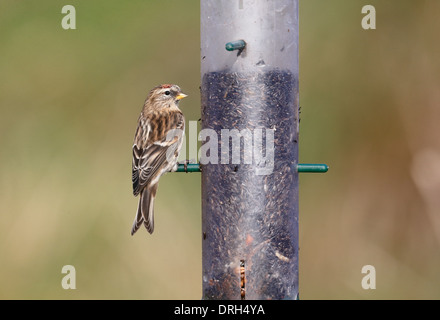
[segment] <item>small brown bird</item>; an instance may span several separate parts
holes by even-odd
[[[179,86],[171,84],[164,84],[156,87],[151,90],[145,102],[139,118],[133,145],[132,176],[133,190],[135,196],[140,195],[137,212],[131,232],[132,236],[143,223],[150,235],[154,230],[154,201],[159,179],[163,173],[177,170],[177,160],[182,144],[184,136],[185,122],[184,116],[178,106],[180,100],[188,95],[182,93]]]

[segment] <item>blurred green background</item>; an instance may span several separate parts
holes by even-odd
[[[199,0],[140,1],[23,1],[1,0],[0,10],[0,299],[201,299],[201,227],[200,174],[169,174],[162,177],[155,205],[156,229],[152,237],[143,230],[131,238],[130,231],[137,205],[131,189],[131,147],[138,115],[148,91],[159,83],[178,83],[189,96],[181,105],[188,121],[200,119],[200,81]],[[300,299],[440,299],[440,293],[440,105],[440,2],[436,0],[330,0],[308,0],[300,2],[300,97],[302,112],[300,135],[300,162],[321,162],[331,165],[326,175],[302,174],[300,180]],[[375,5],[377,12],[377,30],[366,31],[361,28],[361,7],[367,4]],[[74,5],[77,13],[77,30],[63,30],[61,8],[68,4]],[[368,264],[375,266],[377,273],[377,290],[363,290],[361,268]],[[63,290],[61,268],[65,265],[74,265],[77,273],[77,290]]]

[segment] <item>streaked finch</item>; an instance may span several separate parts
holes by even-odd
[[[167,84],[163,84],[152,89],[149,94],[145,102],[139,118],[133,145],[132,176],[133,190],[135,196],[140,195],[137,212],[131,232],[132,236],[143,223],[150,235],[154,230],[154,201],[158,185],[159,179],[164,173],[177,170],[177,159],[181,148],[184,135],[185,121],[184,116],[178,106],[180,100],[186,96],[177,85]]]

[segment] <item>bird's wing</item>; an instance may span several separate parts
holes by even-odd
[[[184,127],[185,121],[182,113],[178,111],[173,111],[159,116],[147,118],[145,121],[141,120],[136,133],[133,148],[132,177],[134,195],[138,195],[143,188],[160,173],[161,169],[166,167],[171,157],[176,157],[184,132]]]

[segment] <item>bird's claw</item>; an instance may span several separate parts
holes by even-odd
[[[183,164],[184,166],[184,172],[187,173],[188,173],[188,164],[191,163],[191,160],[184,160],[178,163],[179,164]]]

